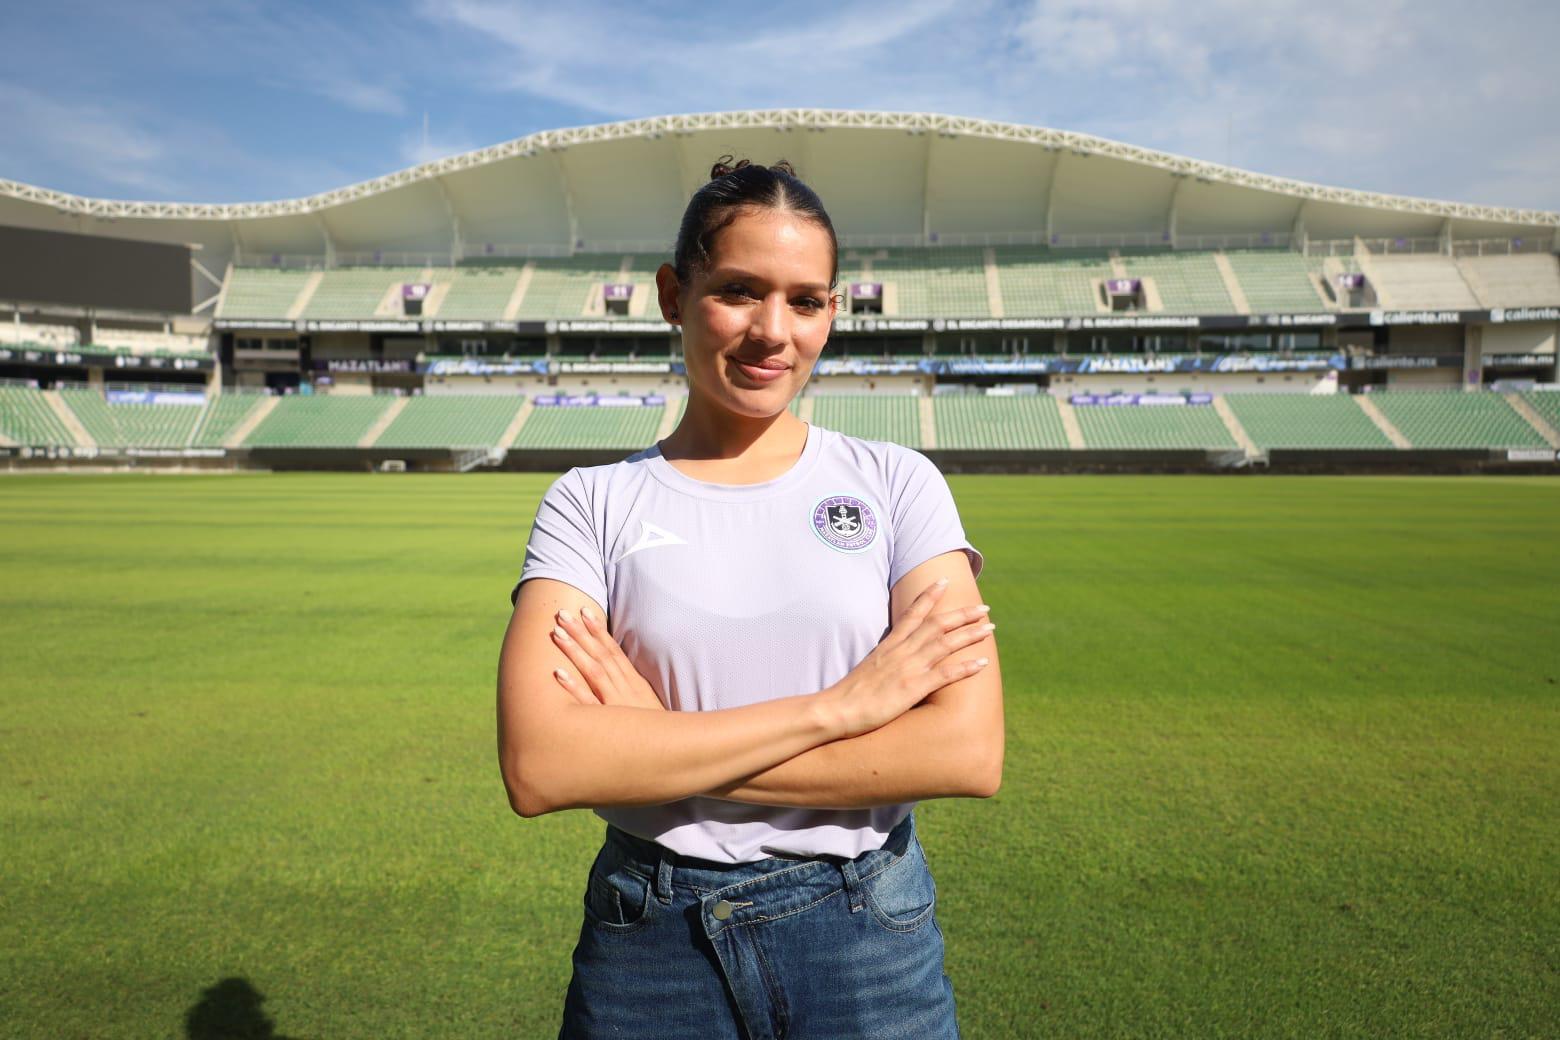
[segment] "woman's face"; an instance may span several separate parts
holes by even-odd
[[[703,395],[729,411],[754,418],[773,416],[786,408],[806,383],[828,338],[836,306],[829,284],[834,262],[828,232],[814,222],[789,211],[761,208],[741,210],[733,221],[715,235],[709,266],[694,271],[689,285],[679,285],[670,265],[664,265],[658,277],[663,314],[681,326],[690,393]]]

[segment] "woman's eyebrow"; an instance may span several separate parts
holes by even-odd
[[[739,269],[723,268],[717,270],[712,278],[712,281],[735,279],[762,283],[767,284],[767,279],[757,275]],[[828,287],[823,283],[814,283],[810,282],[801,284],[795,287],[798,291],[811,292],[826,292]]]

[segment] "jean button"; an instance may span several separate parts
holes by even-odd
[[[715,904],[712,910],[713,916],[718,920],[724,921],[730,918],[733,911],[733,907],[731,903],[723,899]]]

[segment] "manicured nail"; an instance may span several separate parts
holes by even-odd
[[[982,604],[975,608],[977,613],[981,614],[985,614],[989,613],[991,609],[989,605],[985,604]]]
[[[572,614],[566,608],[558,611],[557,616],[561,621],[568,622],[573,621]]]
[[[946,576],[937,580],[934,584],[940,587],[945,586],[949,583],[949,579]]]
[[[989,664],[989,659],[985,657],[981,657],[975,660],[975,665],[983,667]]]
[[[981,631],[988,632],[993,631],[996,626],[995,623],[988,622],[982,626]]]
[[[569,636],[562,628],[555,626],[553,630],[553,634],[559,641],[566,642],[569,640]]]
[[[568,673],[563,668],[556,668],[554,671],[554,675],[559,679],[563,681],[568,681],[569,677]]]
[[[594,615],[592,611],[589,607],[582,607],[580,613],[583,619],[590,620],[594,620]]]

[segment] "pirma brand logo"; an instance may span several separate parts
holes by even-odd
[[[852,553],[862,551],[870,546],[878,534],[878,520],[872,508],[863,499],[850,495],[835,495],[823,499],[814,506],[811,520],[814,531],[825,543],[838,550]]]

